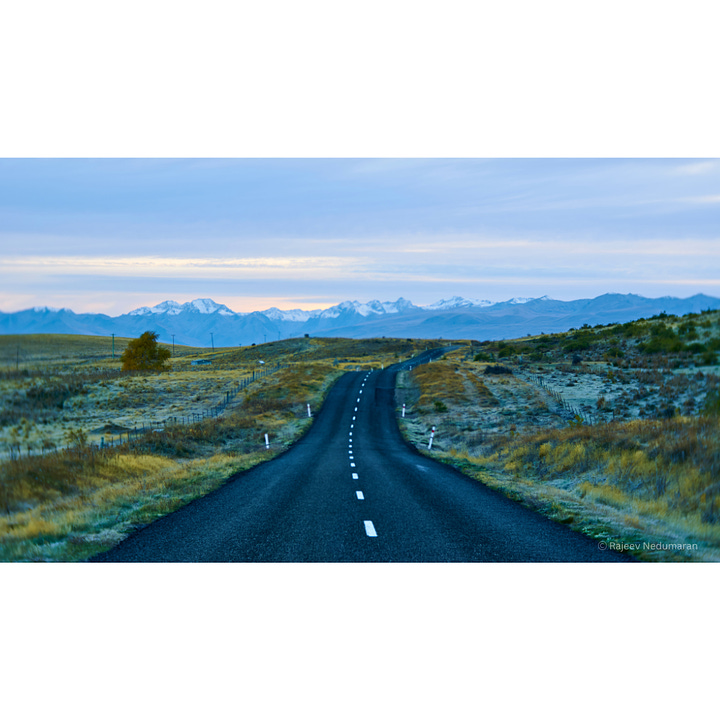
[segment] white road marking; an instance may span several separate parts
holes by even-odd
[[[354,421],[356,418],[356,416],[353,416],[352,420]]]
[[[359,479],[358,474],[359,473],[352,473],[352,479],[356,479],[355,480]]]
[[[360,402],[360,397],[358,397],[356,401],[356,402]]]
[[[350,427],[351,429],[354,428],[354,424],[351,423]]]
[[[356,464],[353,462],[351,462],[350,465],[352,467],[356,467]],[[351,459],[353,459],[352,457]]]
[[[367,520],[363,522],[365,526],[366,535],[370,537],[377,537],[377,533],[375,529],[374,525],[372,521]]]
[[[359,394],[362,394],[363,390],[361,389],[359,392]]]
[[[355,406],[354,411],[357,412],[358,408],[356,407]]]
[[[349,436],[352,436],[353,434],[353,433],[351,430],[349,433]]]
[[[357,499],[362,500],[364,500],[364,496],[362,491],[356,491],[356,493]]]

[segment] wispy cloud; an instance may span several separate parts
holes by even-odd
[[[129,257],[80,256],[15,256],[2,259],[4,266],[15,271],[42,272],[55,275],[62,274],[86,274],[148,276],[177,275],[181,273],[198,277],[238,277],[256,275],[272,277],[306,271],[335,273],[342,270],[351,270],[361,263],[360,258],[314,257],[199,258],[182,258],[143,256]]]
[[[673,174],[682,175],[702,175],[716,172],[720,172],[720,160],[700,160],[702,161],[690,162],[677,166],[672,170]]]
[[[706,196],[702,196],[686,198],[685,201],[687,202],[703,204],[716,204],[720,203],[720,195],[708,195]]]

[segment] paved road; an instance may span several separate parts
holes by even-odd
[[[149,525],[93,561],[128,562],[592,562],[629,560],[627,556],[598,549],[597,542],[535,513],[449,467],[422,456],[403,441],[396,423],[393,390],[398,369],[441,355],[442,348],[382,371],[347,373],[340,378],[329,393],[309,432],[286,453],[267,463],[237,475],[220,489]]]

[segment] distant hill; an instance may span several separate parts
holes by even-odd
[[[664,312],[677,315],[709,309],[720,309],[720,299],[700,294],[683,299],[673,297],[647,298],[632,294],[606,294],[595,298],[566,301],[553,300],[547,296],[535,299],[515,298],[501,303],[457,297],[420,307],[400,297],[396,302],[369,302],[347,301],[323,310],[280,310],[276,308],[248,313],[237,313],[210,299],[199,299],[182,304],[169,300],[152,307],[142,307],[117,317],[100,314],[76,314],[72,310],[38,307],[13,313],[0,313],[0,334],[52,333],[136,337],[146,330],[157,331],[161,341],[170,343],[174,334],[175,343],[196,346],[222,346],[247,345],[307,334],[319,336],[357,338],[396,337],[493,340],[514,338],[542,332],[561,332],[587,324],[591,325],[630,321]]]

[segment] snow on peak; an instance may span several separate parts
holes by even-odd
[[[524,304],[533,300],[534,300],[534,298],[526,297],[516,297],[506,301],[510,304]]]
[[[233,313],[224,305],[219,304],[208,298],[203,299],[197,299],[185,304],[182,308],[190,310],[194,309],[196,311],[202,314],[211,314],[216,312],[227,315]]]
[[[430,305],[424,306],[424,309],[429,310],[440,310],[473,307],[486,307],[495,304],[492,301],[480,299],[470,299],[457,296],[453,296],[452,298],[444,299]]]
[[[152,313],[152,308],[145,306],[140,307],[136,309],[129,312],[128,315],[133,316],[147,315]]]
[[[346,301],[321,312],[320,316],[326,318],[334,318],[339,316],[343,312],[354,312],[364,317],[372,315],[393,314],[416,308],[412,303],[400,297],[396,302],[372,300],[365,303],[357,301]]]
[[[36,306],[31,309],[36,313],[49,312],[61,312],[62,310],[58,308],[47,306]]]
[[[179,303],[169,300],[152,307],[144,306],[136,309],[127,314],[134,316],[156,314],[167,314],[174,315],[180,313],[182,307]]]
[[[162,302],[152,307],[144,306],[130,312],[129,315],[147,315],[154,314],[177,315],[183,312],[193,312],[203,314],[211,314],[216,313],[227,316],[236,315],[231,310],[224,305],[219,304],[210,299],[198,299],[182,304],[172,300]]]
[[[321,311],[307,311],[299,309],[294,309],[285,311],[281,310],[276,307],[272,307],[268,309],[260,312],[270,319],[276,321],[288,321],[303,322],[319,313]]]
[[[153,307],[150,311],[152,314],[163,313],[174,315],[180,313],[182,310],[182,306],[178,303],[174,301],[170,300],[161,303]]]

